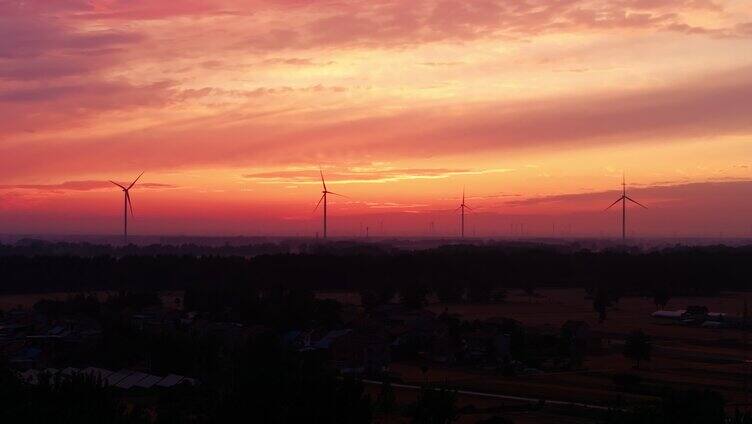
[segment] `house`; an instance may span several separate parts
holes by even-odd
[[[383,327],[389,336],[393,341],[393,346],[400,351],[405,351],[414,352],[425,350],[429,348],[434,334],[440,329],[441,325],[435,313],[425,310],[412,310],[401,305],[383,305],[376,308],[373,312],[371,318],[376,321],[383,323]]]
[[[445,363],[450,364],[455,362],[462,356],[465,347],[459,336],[447,328],[442,328],[435,333],[431,339],[429,356],[431,360],[441,363]]]
[[[677,321],[689,325],[702,325],[714,328],[725,326],[724,322],[730,319],[725,313],[714,312],[710,312],[707,307],[699,305],[690,305],[686,309],[671,311],[656,311],[650,315],[656,319]],[[703,325],[707,322],[711,322],[711,324]]]
[[[593,333],[589,325],[585,321],[577,320],[568,320],[563,325],[561,329],[561,337],[565,339],[569,339],[573,346],[579,349],[587,350],[592,349],[597,349],[601,347],[601,337]]]
[[[327,339],[329,356],[334,366],[344,373],[369,374],[378,374],[387,371],[390,363],[389,343],[384,335],[350,330],[339,334],[338,336]]]
[[[301,350],[317,350],[326,352],[328,358],[333,366],[344,373],[364,374],[372,374],[387,371],[390,360],[389,344],[386,336],[382,333],[348,329],[328,331],[323,337],[311,344],[309,348]]]
[[[156,376],[137,371],[125,369],[115,372],[105,369],[94,367],[89,367],[82,369],[71,367],[60,370],[49,368],[43,371],[32,369],[19,373],[19,377],[25,382],[33,385],[38,384],[42,375],[58,378],[70,378],[79,375],[89,376],[104,385],[125,390],[140,388],[145,389],[154,387],[165,388],[173,387],[177,385],[186,384],[195,385],[197,380],[180,375],[174,374],[170,374],[164,377]]]
[[[687,311],[685,310],[677,310],[673,311],[665,310],[660,310],[652,313],[651,316],[656,319],[675,320],[681,320],[684,315]]]
[[[509,335],[491,328],[481,328],[468,333],[463,336],[463,340],[465,345],[465,351],[468,359],[476,361],[502,361],[510,359],[510,353],[511,339]]]
[[[10,365],[17,369],[26,369],[33,368],[41,361],[43,352],[42,349],[34,347],[28,346],[23,348],[13,356],[9,358]]]

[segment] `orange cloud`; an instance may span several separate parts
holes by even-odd
[[[698,183],[729,177],[728,189],[744,193],[746,185],[734,185],[731,179],[750,179],[749,169],[729,168],[751,153],[744,141],[752,135],[752,63],[744,55],[752,38],[752,11],[744,2],[713,0],[531,0],[526,2],[435,0],[398,1],[222,0],[173,2],[140,0],[0,1],[0,185],[5,203],[0,232],[55,224],[57,191],[76,204],[68,213],[94,215],[109,205],[104,180],[111,175],[146,169],[166,184],[182,188],[159,193],[201,217],[169,221],[179,212],[152,204],[151,212],[165,221],[150,228],[195,228],[195,222],[213,222],[210,229],[251,230],[243,222],[252,210],[260,223],[275,223],[279,216],[308,220],[311,185],[318,184],[317,166],[321,163],[332,183],[347,183],[359,201],[332,209],[344,216],[376,213],[398,215],[404,229],[418,224],[419,215],[444,212],[454,200],[446,198],[467,183],[489,222],[499,218],[495,207],[516,209],[547,217],[553,203],[569,205],[571,198],[547,198],[552,193],[603,191],[616,168],[635,167],[644,185],[667,181]],[[512,204],[499,192],[519,195]],[[541,170],[527,169],[529,163],[543,163]],[[696,196],[674,187],[677,195]],[[147,191],[145,213],[151,211]]]

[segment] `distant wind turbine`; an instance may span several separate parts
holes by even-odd
[[[110,180],[110,182],[117,186],[121,188],[124,193],[124,244],[127,244],[128,237],[127,233],[128,225],[128,210],[130,209],[131,216],[133,216],[133,210],[131,201],[129,191],[136,183],[140,179],[144,172],[142,172],[127,188],[120,184]]]
[[[346,198],[346,196],[332,192],[327,189],[323,175],[323,171],[320,170],[321,179],[323,188],[322,195],[314,210],[314,213],[318,209],[319,205],[323,202],[323,238],[326,239],[327,237],[327,195],[330,194]]]
[[[455,212],[459,210],[461,211],[461,238],[464,238],[465,220],[465,209],[472,210],[474,210],[465,204],[465,190],[463,187],[462,201],[460,205],[456,210],[455,208]]]
[[[623,189],[622,196],[613,203],[607,208],[604,210],[608,210],[615,205],[620,202],[622,202],[622,238],[623,242],[626,242],[626,201],[629,201],[645,209],[649,209],[640,203],[629,197],[626,193],[626,187],[625,178],[623,174],[623,180],[622,185]]]

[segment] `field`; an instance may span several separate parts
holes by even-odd
[[[7,311],[15,309],[31,309],[35,303],[43,299],[52,300],[65,300],[78,293],[56,292],[43,293],[13,294],[0,295],[0,311]],[[158,294],[165,308],[172,309],[179,309],[182,303],[183,291],[164,291]],[[109,295],[113,295],[117,292],[103,291],[92,291],[84,293],[87,295],[95,295],[101,301],[105,301]]]
[[[587,355],[580,369],[505,377],[492,370],[427,363],[393,362],[390,367],[392,372],[406,387],[395,388],[400,403],[407,403],[416,397],[418,386],[425,382],[440,383],[468,392],[459,394],[460,405],[469,408],[458,422],[473,423],[482,418],[497,414],[513,418],[515,423],[590,423],[596,421],[587,416],[603,412],[599,408],[655,401],[662,387],[709,389],[723,393],[730,409],[747,409],[752,405],[748,392],[751,384],[747,334],[740,330],[703,328],[654,319],[650,315],[656,308],[651,298],[623,297],[609,310],[606,322],[600,323],[584,290],[574,289],[540,289],[532,296],[512,290],[504,302],[481,304],[443,304],[432,298],[426,308],[436,313],[448,312],[469,320],[503,317],[513,318],[528,327],[548,328],[555,332],[568,320],[581,320],[589,323],[592,333],[602,337],[602,349]],[[672,298],[666,309],[683,309],[690,305],[703,305],[712,311],[738,316],[743,313],[746,294],[727,292],[715,297]],[[653,341],[652,358],[637,369],[622,354],[623,341],[628,333],[639,328],[650,335]],[[70,295],[63,293],[0,296],[0,309],[7,310],[17,307],[30,307],[41,298],[63,299]],[[613,376],[620,373],[638,374],[642,380],[640,389],[626,392],[613,382]],[[354,293],[319,293],[319,297],[336,299],[344,303],[359,304],[359,296]],[[161,294],[165,305],[174,307],[182,293],[166,292]],[[556,402],[569,402],[588,405],[592,408],[573,408]],[[367,387],[374,397],[380,388],[375,384]],[[97,292],[103,300],[108,292]]]
[[[601,352],[588,355],[580,370],[507,377],[486,370],[431,365],[424,375],[419,364],[393,363],[390,369],[405,382],[419,384],[424,381],[442,383],[469,391],[581,403],[597,406],[631,405],[653,400],[662,387],[709,389],[723,393],[730,408],[749,409],[750,364],[744,362],[749,357],[747,335],[741,330],[703,328],[654,319],[650,315],[656,308],[652,298],[624,297],[609,311],[605,322],[600,323],[584,290],[572,289],[542,289],[529,297],[521,292],[511,292],[505,302],[489,304],[442,304],[432,300],[427,308],[436,313],[446,312],[459,315],[468,320],[507,316],[532,327],[558,329],[568,320],[582,320],[589,324],[592,332],[603,337]],[[562,408],[545,407],[539,410],[515,411],[520,408],[520,402],[503,400],[495,401],[475,396],[461,396],[462,401],[478,407],[501,407],[514,411],[503,415],[514,417],[516,422],[591,422],[585,419],[574,421],[560,414]],[[710,311],[742,316],[746,293],[725,293],[716,297],[672,298],[666,309],[683,309],[690,305],[705,305]],[[651,361],[642,363],[639,370],[622,353],[623,341],[628,333],[639,328],[652,337],[653,344]],[[630,373],[641,376],[643,389],[627,394],[613,382],[613,374]],[[351,294],[326,294],[342,301],[352,301],[356,298]],[[477,416],[467,420],[473,423]]]

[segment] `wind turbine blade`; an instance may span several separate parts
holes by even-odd
[[[134,215],[133,210],[132,203],[128,190],[126,190],[125,193],[126,200],[128,204],[131,214],[132,218]]]
[[[461,205],[455,209],[454,212],[455,212],[459,211],[462,207],[462,205]]]
[[[472,211],[473,209],[474,211],[474,209],[467,205],[464,205],[465,208]]]
[[[465,187],[463,186],[462,200],[462,204],[464,204],[465,200]]]
[[[131,184],[128,188],[128,189],[132,188],[141,177],[144,173],[143,171]]]
[[[626,197],[622,196],[613,203],[608,207],[605,209],[604,210],[604,211],[608,210],[615,205],[621,201]]]
[[[123,186],[122,185],[110,180],[111,183],[123,189],[124,190],[125,190],[127,189]]]
[[[323,194],[317,204],[312,213],[316,212],[316,211],[321,203],[325,196],[325,194]]]
[[[626,199],[644,208],[644,209],[648,209],[647,207],[640,203],[634,200],[628,196],[625,196]]]
[[[345,198],[350,199],[350,197],[336,193],[329,191],[326,192],[329,194],[331,194]]]
[[[323,172],[320,167],[320,174],[324,191],[328,191],[327,190],[325,182],[323,175]]]

